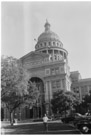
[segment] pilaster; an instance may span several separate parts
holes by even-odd
[[[82,96],[81,87],[79,87],[80,99],[81,100],[82,100]]]
[[[89,94],[89,90],[90,90],[88,85],[87,88],[87,94]]]
[[[52,95],[51,82],[50,81],[46,81],[46,85],[45,98],[46,106],[45,104],[46,108],[46,111],[47,115],[51,115],[51,111],[52,113],[51,108],[51,103]]]

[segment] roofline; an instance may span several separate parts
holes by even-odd
[[[49,55],[47,54],[46,54],[34,51],[32,51],[27,54],[20,58],[18,59],[23,59],[27,57],[32,54],[32,53],[37,54],[41,56],[44,56],[42,55],[47,56]]]
[[[72,71],[69,73],[79,73],[79,71]]]
[[[91,78],[86,78],[82,79],[79,79],[79,82],[87,81],[91,81]]]

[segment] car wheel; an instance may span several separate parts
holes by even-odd
[[[82,125],[80,129],[81,131],[81,132],[86,134],[87,132],[88,134],[89,128],[87,126],[83,125],[83,127]]]

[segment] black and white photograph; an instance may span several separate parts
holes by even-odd
[[[0,120],[1,128],[1,135],[24,135],[28,134],[32,135],[34,134],[38,135],[42,134],[47,135],[52,134],[56,135],[71,134],[79,135],[84,134],[91,134],[91,1],[36,1],[2,1],[1,2],[1,122]]]

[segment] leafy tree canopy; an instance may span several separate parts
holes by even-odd
[[[23,68],[20,62],[16,59],[12,57],[3,57],[2,55],[1,62],[1,98],[2,102],[4,102],[11,113],[14,109],[15,109],[21,105],[25,103],[28,104],[32,103],[32,101],[38,97],[38,91],[35,85],[34,86],[31,82],[29,83],[28,81],[29,79],[27,71]]]
[[[86,95],[83,99],[83,102],[86,103],[91,103],[91,94],[88,94],[90,95]]]
[[[52,101],[51,100],[52,108],[53,111],[56,115],[57,112],[61,113],[66,110],[73,109],[74,105],[77,105],[78,104],[78,100],[76,96],[73,92],[67,92],[69,91],[64,92],[63,90],[60,90],[54,93]]]
[[[87,108],[89,107],[89,103],[91,106],[91,91],[88,96],[88,94],[84,96],[86,97],[83,98],[82,107]]]

